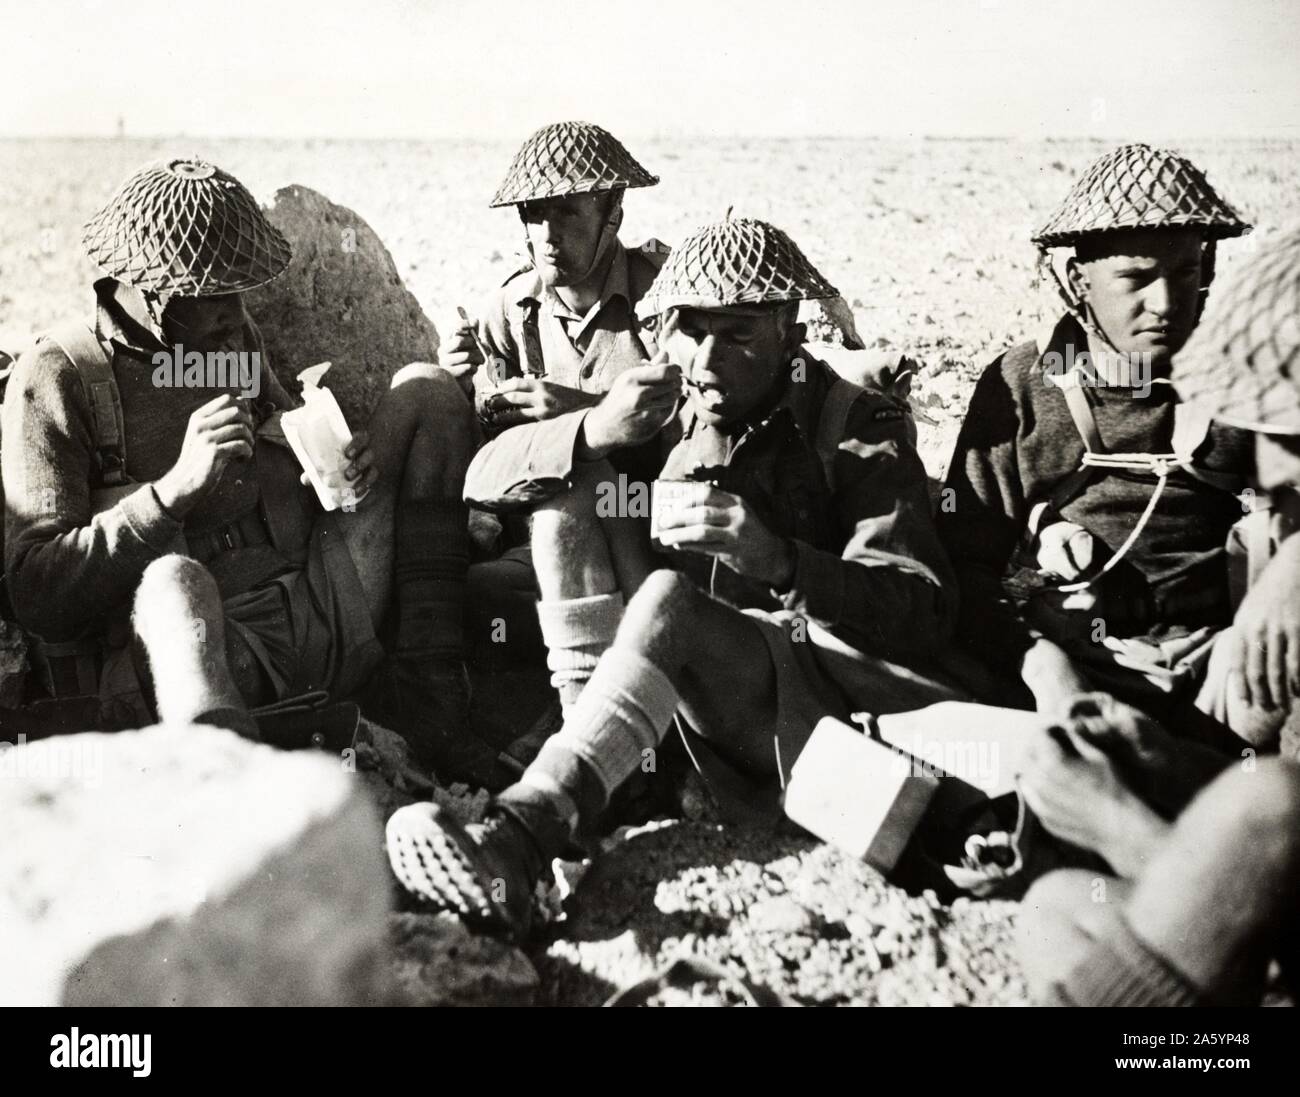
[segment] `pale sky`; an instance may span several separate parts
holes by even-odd
[[[111,135],[121,115],[129,135],[516,139],[560,117],[598,121],[621,135],[896,136],[1300,137],[1300,4],[1293,0],[652,0],[485,0],[479,4],[446,0],[260,0],[0,0],[0,135]]]

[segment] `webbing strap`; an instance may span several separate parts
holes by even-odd
[[[1071,593],[1084,590],[1095,584],[1117,565],[1136,542],[1151,517],[1167,483],[1169,471],[1158,473],[1158,481],[1143,513],[1125,541],[1120,547],[1107,561],[1094,577],[1086,581],[1061,585],[1058,589],[1064,592]]]
[[[547,373],[541,343],[538,315],[540,307],[537,302],[530,302],[524,308],[521,326],[522,334],[522,365],[526,376],[541,377]]]
[[[843,440],[851,406],[866,389],[842,377],[837,377],[832,384],[824,400],[817,426],[815,446],[823,465],[826,482],[831,491],[835,490],[835,478],[834,467],[840,444]]]
[[[125,435],[123,414],[117,384],[113,374],[111,359],[93,331],[82,323],[69,323],[52,330],[47,337],[55,343],[74,366],[82,383],[91,412],[95,448],[99,467],[101,486],[115,486],[125,482]]]
[[[1093,453],[1103,453],[1107,452],[1084,388],[1077,382],[1077,378],[1071,377],[1059,387],[1064,395],[1069,412],[1088,452]]]

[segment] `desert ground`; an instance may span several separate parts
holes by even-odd
[[[720,826],[697,797],[687,796],[682,818],[618,833],[592,867],[569,866],[546,899],[562,917],[527,951],[476,938],[406,902],[392,920],[399,980],[409,1001],[598,1003],[676,956],[704,957],[802,1004],[987,1004],[1023,1002],[1026,992],[1010,946],[1016,906],[906,891],[802,834],[753,835]],[[909,353],[923,363],[912,397],[921,413],[921,451],[932,477],[941,477],[975,376],[998,352],[1032,334],[1058,311],[1051,292],[1034,285],[1034,250],[1027,239],[1107,141],[753,139],[708,140],[627,140],[630,150],[663,180],[660,186],[628,194],[623,239],[632,244],[653,236],[671,245],[692,228],[732,210],[783,226],[841,291],[868,346]],[[408,287],[441,330],[458,304],[469,308],[516,269],[523,235],[514,213],[487,205],[515,150],[498,143],[207,140],[0,140],[0,348],[21,346],[48,324],[89,310],[91,269],[79,250],[80,226],[134,167],[162,155],[198,153],[236,174],[261,199],[290,183],[303,184],[358,212],[382,237]],[[1300,143],[1249,140],[1185,144],[1151,135],[1150,142],[1178,148],[1202,166],[1215,186],[1259,227],[1255,235],[1220,247],[1220,274],[1278,229],[1300,222]],[[469,790],[440,791],[472,815],[483,802]]]

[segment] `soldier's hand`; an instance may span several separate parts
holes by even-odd
[[[1229,644],[1228,688],[1237,690],[1246,704],[1270,710],[1296,708],[1300,703],[1300,536],[1293,535],[1284,541],[1243,600],[1230,631],[1221,641]]]
[[[465,372],[471,372],[484,363],[484,357],[478,345],[472,325],[462,321],[439,346],[438,357],[438,364],[458,376]]]
[[[1048,831],[1063,841],[1101,854],[1121,876],[1130,878],[1141,871],[1168,827],[1124,782],[1110,758],[1067,720],[1040,731],[1025,750],[1017,784],[1027,804]]]
[[[251,458],[254,442],[252,416],[246,405],[229,394],[224,394],[203,405],[191,414],[179,457],[174,466],[155,483],[154,488],[163,507],[175,518],[181,518],[215,487],[231,462]]]
[[[682,396],[682,370],[670,362],[665,351],[660,351],[650,363],[629,369],[619,376],[601,401],[593,408],[584,421],[579,454],[585,459],[604,456],[613,450],[640,444],[655,436],[671,419]]]
[[[457,379],[467,396],[473,397],[473,381],[475,373],[486,361],[472,322],[462,309],[458,309],[458,321],[450,330],[450,334],[439,347],[438,364]]]
[[[493,427],[508,427],[521,423],[543,421],[577,409],[594,406],[601,401],[601,396],[529,376],[508,379],[483,397],[483,407]]]
[[[739,574],[758,580],[776,589],[786,589],[793,576],[796,560],[794,545],[788,540],[772,532],[742,498],[705,483],[682,487],[683,492],[672,508],[656,516],[658,538],[665,547],[714,557]]]

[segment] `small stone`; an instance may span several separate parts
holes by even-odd
[[[750,928],[757,932],[789,934],[805,933],[812,928],[812,918],[808,911],[790,896],[775,896],[758,902],[748,909],[748,921]]]

